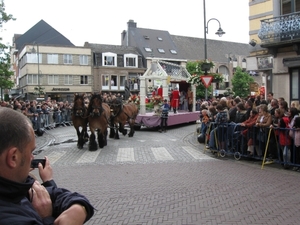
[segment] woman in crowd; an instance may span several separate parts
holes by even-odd
[[[256,109],[254,107],[250,112],[250,117],[245,121],[241,123],[241,125],[244,129],[242,132],[243,136],[246,137],[248,149],[247,147],[247,150],[248,153],[251,157],[254,153],[254,145],[253,145],[255,138],[256,131],[254,126],[256,123],[258,117],[258,113]]]
[[[268,111],[267,105],[263,104],[262,103],[259,107],[259,115],[256,122],[256,125],[259,129],[257,138],[258,140],[258,146],[256,146],[256,152],[259,157],[261,157],[264,153],[265,148],[268,135],[268,130],[265,128],[269,128],[272,122],[272,117],[270,113]]]

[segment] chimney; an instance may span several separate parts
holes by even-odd
[[[128,28],[136,28],[137,26],[136,27],[137,24],[133,21],[135,20],[130,20],[126,23],[128,24]]]
[[[126,42],[124,41],[126,37],[127,32],[125,31],[127,30],[123,30],[123,32],[121,34],[121,43],[123,47],[124,45],[127,46],[127,40]]]

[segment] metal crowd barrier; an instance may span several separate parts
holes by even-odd
[[[205,136],[205,143],[206,147],[205,151],[209,150],[213,153],[220,157],[233,156],[236,160],[240,160],[242,158],[251,158],[262,161],[262,169],[265,164],[278,163],[287,168],[292,167],[300,167],[300,146],[295,146],[294,141],[297,134],[296,132],[300,132],[289,128],[263,128],[257,127],[245,128],[239,124],[231,123],[221,124],[209,123]]]
[[[38,116],[28,118],[32,121],[33,128],[36,133],[41,136],[44,131],[48,130],[53,129],[59,126],[70,126],[72,125],[71,114],[71,110],[67,110],[62,112],[52,111],[46,114],[42,113],[39,113]]]

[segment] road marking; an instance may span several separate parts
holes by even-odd
[[[122,162],[135,161],[134,153],[134,149],[132,148],[119,148],[118,152],[117,159],[118,162]]]
[[[151,148],[152,151],[156,160],[174,160],[174,159],[166,149],[167,148],[161,147],[157,147],[159,148]]]
[[[59,159],[67,152],[65,151],[59,151],[61,152],[53,151],[55,152],[51,152],[48,156],[48,158],[51,164],[53,164]]]
[[[101,151],[101,148],[100,150],[94,151],[85,151],[82,155],[76,162],[77,163],[88,163],[95,162],[96,158],[97,158]]]
[[[183,149],[188,153],[195,159],[212,159],[212,158],[200,152],[189,146],[182,146]]]

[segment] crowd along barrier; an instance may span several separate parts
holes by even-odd
[[[300,167],[300,146],[295,145],[295,139],[298,140],[298,131],[300,136],[300,131],[289,128],[263,128],[254,126],[249,128],[244,127],[239,124],[231,123],[219,124],[209,123],[205,132],[205,152],[209,150],[213,153],[220,157],[232,156],[237,160],[244,158],[251,158],[262,161],[262,170],[265,164],[278,163],[282,165],[286,168],[293,167]]]
[[[47,130],[49,130],[59,126],[70,126],[72,125],[71,116],[71,110],[68,110],[64,111],[50,111],[47,113],[37,113],[37,116],[29,117],[32,123],[34,131],[35,131],[38,136],[41,136]]]

